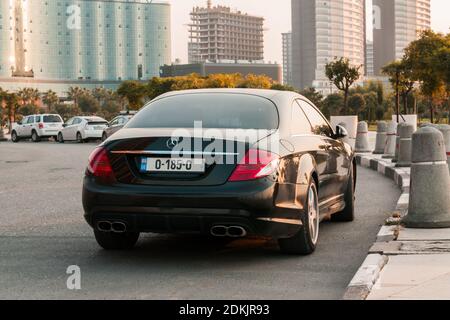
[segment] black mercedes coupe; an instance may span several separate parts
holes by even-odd
[[[161,96],[148,103],[124,128],[105,141],[90,156],[83,187],[83,202],[85,218],[91,227],[100,246],[108,250],[130,249],[137,243],[140,233],[201,234],[217,237],[240,238],[250,236],[262,236],[277,239],[282,252],[293,254],[312,254],[318,243],[320,222],[324,220],[341,221],[354,221],[354,195],[356,180],[356,165],[352,148],[342,140],[348,135],[344,127],[332,128],[327,120],[309,100],[295,92],[249,89],[205,89],[173,92]]]

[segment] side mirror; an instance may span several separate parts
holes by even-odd
[[[19,125],[22,125],[22,122],[20,121],[16,123]]]
[[[62,126],[64,128],[68,127],[66,126],[68,125],[64,123]]]
[[[342,139],[347,137],[348,135],[348,131],[343,127],[339,125],[336,128],[335,139]]]

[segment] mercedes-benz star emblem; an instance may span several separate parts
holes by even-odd
[[[179,138],[170,138],[167,142],[167,144],[166,142],[168,148],[171,149],[175,148],[179,143]]]

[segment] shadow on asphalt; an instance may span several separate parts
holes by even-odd
[[[111,262],[123,264],[134,264],[137,260],[143,264],[150,262],[153,263],[159,263],[163,266],[172,266],[180,263],[185,266],[195,264],[202,262],[216,264],[229,261],[230,265],[234,265],[239,261],[246,263],[252,260],[258,260],[267,262],[267,259],[280,260],[304,259],[318,257],[326,254],[325,244],[319,242],[318,248],[314,254],[308,256],[292,255],[282,254],[278,247],[277,241],[269,238],[264,238],[252,237],[241,239],[214,238],[214,237],[191,235],[157,235],[143,234],[134,249],[127,251],[108,251],[100,249],[93,256],[97,263]],[[321,224],[321,229],[324,233],[332,232],[332,228],[340,224],[325,222]]]

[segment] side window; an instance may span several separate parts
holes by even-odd
[[[301,100],[299,102],[303,110],[311,123],[312,127],[313,134],[326,136],[329,137],[331,136],[333,132],[331,128],[323,116],[317,111],[315,107],[305,101]]]
[[[120,118],[116,118],[111,121],[111,126],[114,126],[119,124],[119,122]]]
[[[311,125],[309,121],[298,103],[297,99],[293,104],[292,107],[291,129],[291,135],[311,134]]]
[[[41,121],[41,116],[36,116],[35,119],[36,123],[42,122]]]
[[[118,119],[118,124],[120,125],[124,125],[126,123],[126,119],[123,117],[122,117]]]
[[[74,121],[74,118],[72,118],[68,120],[66,124],[68,126],[72,125]]]
[[[82,120],[79,118],[75,118],[73,122],[74,125],[76,125],[80,124]]]
[[[31,124],[34,123],[34,116],[32,116],[28,117],[28,119],[27,124]]]
[[[24,117],[21,122],[23,124],[27,124],[28,122],[28,117]]]

